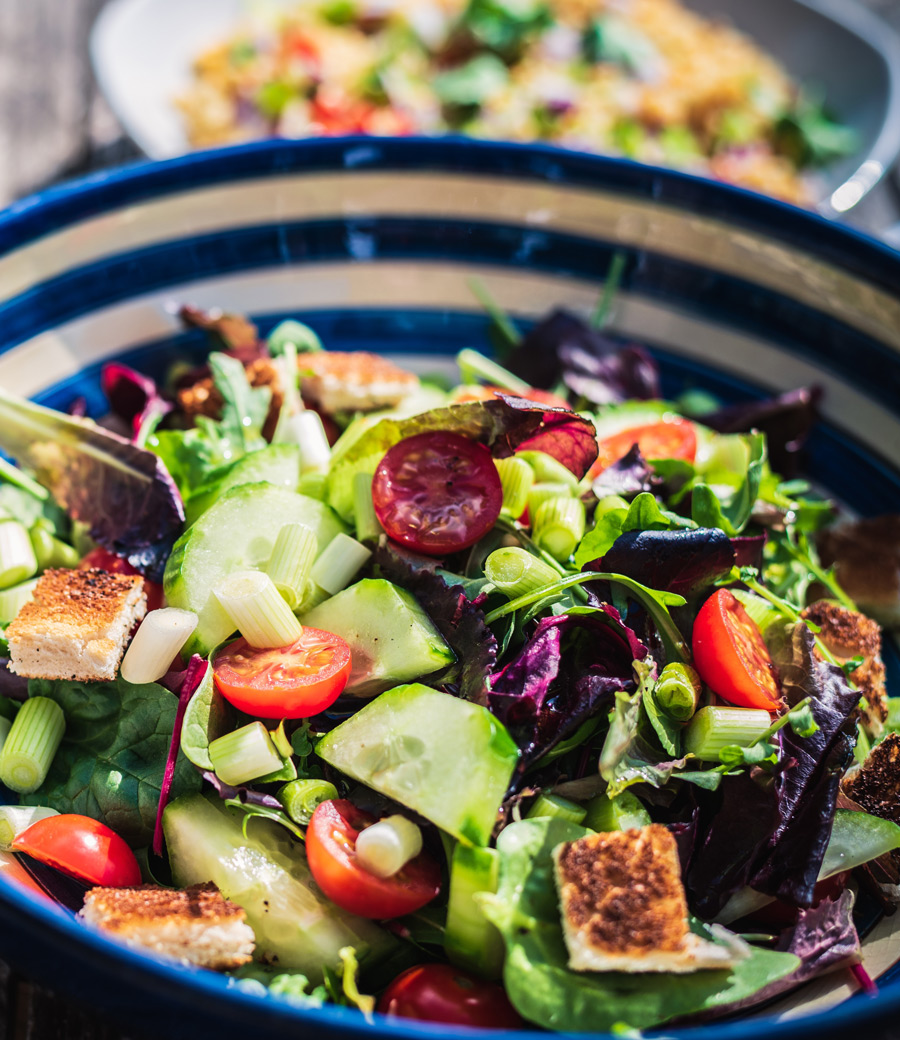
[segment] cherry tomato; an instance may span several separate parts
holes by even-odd
[[[139,571],[132,566],[127,560],[101,547],[97,547],[89,552],[79,563],[79,569],[97,568],[108,572],[129,575],[138,575]],[[147,598],[147,608],[148,612],[162,607],[164,600],[163,589],[161,585],[151,582],[144,578],[144,588]]]
[[[571,410],[571,406],[562,398],[552,392],[537,388],[529,388],[525,391],[515,392],[494,386],[476,385],[465,385],[457,388],[451,394],[454,403],[463,403],[481,400],[491,400],[498,394],[521,398],[554,408]]]
[[[416,966],[405,971],[388,986],[377,1005],[377,1010],[383,1014],[429,1022],[485,1028],[508,1029],[522,1029],[525,1024],[511,1004],[501,985],[479,979],[446,964],[433,963]]]
[[[693,462],[696,456],[697,440],[695,427],[690,421],[674,417],[654,423],[637,426],[599,440],[599,454],[588,474],[588,479],[593,480],[604,470],[627,454],[634,444],[638,445],[642,455],[649,459],[677,458]]]
[[[301,635],[292,645],[279,648],[258,649],[251,646],[242,637],[217,652],[213,662],[215,684],[224,697],[239,710],[256,717],[275,719],[309,717],[327,709],[338,697],[346,685],[351,671],[351,659],[349,645],[338,635],[305,626]]]
[[[38,860],[67,874],[100,886],[115,887],[129,887],[141,884],[141,872],[135,856],[124,840],[104,824],[85,816],[74,814],[62,814],[36,821],[16,838],[13,847],[14,851],[23,852]]]
[[[737,706],[775,711],[780,707],[781,696],[773,662],[759,630],[737,598],[728,589],[720,589],[703,604],[694,623],[692,642],[694,665],[702,680],[720,697]]]
[[[356,839],[362,830],[377,822],[377,818],[356,808],[351,801],[341,799],[323,802],[315,810],[307,831],[306,848],[310,869],[316,882],[325,895],[342,909],[366,918],[385,919],[401,916],[418,910],[437,896],[440,888],[441,873],[438,865],[425,851],[413,859],[395,876],[380,878],[368,872],[358,863],[355,847]]]
[[[489,451],[479,443],[454,433],[439,431],[416,435],[402,440],[388,451],[377,468],[372,485],[374,509],[388,536],[414,550],[431,555],[442,555],[469,547],[490,531],[499,516],[503,494],[499,476]]]

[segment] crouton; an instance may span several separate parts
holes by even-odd
[[[151,885],[128,888],[94,888],[88,891],[80,915],[84,921],[126,944],[188,964],[220,971],[231,970],[251,961],[255,940],[253,931],[245,922],[245,910],[223,897],[214,884],[193,885],[185,890],[173,890]]]
[[[819,600],[804,609],[800,616],[819,626],[818,637],[841,664],[859,655],[865,659],[849,676],[865,697],[866,705],[861,714],[863,722],[868,732],[875,737],[881,734],[888,712],[887,693],[885,683],[885,668],[881,658],[881,629],[877,622],[859,612],[846,608],[831,600]]]
[[[900,515],[886,515],[847,522],[826,529],[818,535],[817,544],[823,564],[834,567],[836,577],[841,586],[866,614],[874,618],[885,628],[900,628]]]
[[[689,931],[687,908],[676,844],[670,832],[662,825],[652,824],[647,827],[625,831],[592,834],[572,842],[563,843],[553,851],[561,907],[564,936],[569,953],[569,967],[577,971],[667,972],[686,973],[705,968],[715,969],[728,968],[747,953],[738,941],[726,946],[711,942]]]
[[[843,780],[842,791],[863,809],[871,814],[900,824],[900,734],[890,733],[872,749],[861,767]]]
[[[332,414],[344,411],[367,411],[396,406],[419,386],[419,378],[383,358],[367,352],[339,352],[329,351],[304,354],[298,359],[301,377],[301,392],[304,399],[323,411]]]
[[[18,675],[35,678],[95,681],[114,680],[133,626],[146,614],[146,597],[141,576],[114,574],[99,569],[79,570],[58,569],[46,571],[38,581],[31,601],[25,604],[6,631],[10,652],[10,670]]]

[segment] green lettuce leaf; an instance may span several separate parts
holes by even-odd
[[[660,531],[697,528],[696,523],[675,513],[662,509],[654,495],[644,491],[635,498],[627,509],[623,507],[608,509],[597,519],[594,527],[584,536],[574,556],[575,565],[581,569],[587,564],[602,557],[612,546],[621,534],[630,531]]]
[[[799,958],[791,954],[751,947],[751,955],[729,970],[705,970],[687,974],[576,973],[567,969],[568,955],[563,938],[551,853],[563,841],[575,840],[591,832],[563,820],[543,818],[518,822],[507,827],[497,840],[501,859],[499,891],[494,895],[480,894],[477,898],[486,916],[500,929],[507,950],[503,981],[511,1001],[523,1017],[545,1028],[567,1032],[607,1032],[623,1026],[645,1030],[675,1018],[706,1012],[746,998],[799,967]],[[713,942],[718,937],[698,922],[691,926]]]
[[[759,432],[718,438],[720,442],[728,442],[737,448],[744,447],[745,464],[739,466],[735,451],[730,453],[732,458],[724,460],[720,469],[714,465],[702,471],[702,482],[693,485],[691,498],[692,518],[700,527],[721,528],[731,538],[741,532],[749,520],[759,492],[767,456],[765,436]]]
[[[77,813],[90,816],[108,825],[135,848],[151,843],[178,699],[156,683],[135,685],[121,679],[110,683],[34,680],[29,685],[29,695],[52,698],[63,710],[66,720],[65,736],[43,786],[22,799],[25,804],[50,806],[62,813]],[[172,799],[200,788],[200,776],[183,756],[177,763],[171,791]]]

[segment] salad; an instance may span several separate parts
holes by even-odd
[[[195,58],[191,84],[177,100],[192,147],[207,147],[270,136],[299,137],[353,133],[388,135],[459,133],[489,139],[547,142],[699,172],[803,205],[815,201],[808,175],[858,147],[853,130],[834,121],[817,92],[797,86],[771,56],[720,18],[705,16],[674,0],[584,3],[580,0],[316,0],[252,19]]]
[[[494,309],[494,356],[462,349],[459,384],[416,376],[373,354],[326,351],[311,327],[287,320],[263,338],[246,318],[182,307],[182,320],[211,339],[204,365],[178,364],[161,384],[116,362],[102,372],[111,414],[99,424],[0,394],[0,446],[19,462],[0,469],[0,620],[5,628],[0,775],[20,803],[0,808],[0,866],[7,876],[125,942],[229,973],[233,986],[307,1007],[331,1002],[439,1023],[599,1032],[705,1020],[759,1005],[828,970],[849,970],[869,990],[853,913],[857,899],[889,905],[897,894],[897,711],[886,691],[879,624],[857,610],[815,548],[837,511],[797,475],[818,394],[813,388],[725,409],[699,390],[665,401],[653,355],[604,328],[616,279],[614,270],[592,321],[558,310],[524,333]]]

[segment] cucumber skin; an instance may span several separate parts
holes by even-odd
[[[315,528],[320,553],[335,535],[346,530],[345,526],[329,508],[320,502],[268,483],[243,484],[230,489],[177,540],[168,561],[163,582],[167,604],[196,612],[201,620],[181,654],[186,660],[193,652],[205,656],[234,631],[233,624],[213,596],[210,581],[198,580],[197,575],[184,576],[192,554],[206,557],[217,581],[231,570],[261,568],[266,562],[282,522],[304,522]],[[232,504],[247,499],[247,520],[223,533],[216,530],[223,513],[232,512]],[[228,549],[237,543],[242,546],[243,552],[228,553]]]
[[[318,744],[315,752],[326,762],[361,783],[392,798],[419,813],[467,845],[488,845],[498,810],[518,762],[519,750],[506,729],[487,709],[415,682],[383,693],[327,734]]]
[[[445,951],[449,960],[455,965],[489,979],[499,979],[502,975],[505,947],[500,931],[484,916],[473,896],[480,892],[496,893],[498,887],[499,875],[499,854],[496,849],[467,846],[460,843],[454,849],[451,862],[449,892],[444,940]]]
[[[256,818],[249,821],[247,838],[243,833],[243,816],[200,793],[178,798],[166,807],[163,823],[174,879],[179,886],[214,881],[223,895],[244,908],[257,939],[255,959],[277,964],[285,969],[303,971],[314,983],[321,980],[324,966],[336,971],[341,965],[339,950],[344,946],[353,945],[361,962],[367,965],[388,955],[396,948],[396,941],[376,923],[344,912],[323,897],[312,880],[302,846],[294,843],[283,828],[271,821]],[[250,875],[254,867],[272,881],[268,889]]]

